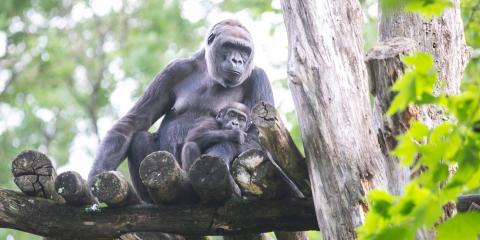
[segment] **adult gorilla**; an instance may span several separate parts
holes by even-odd
[[[273,104],[273,96],[269,81],[264,71],[253,64],[254,48],[250,33],[239,21],[228,19],[214,25],[207,36],[205,47],[189,58],[176,60],[169,64],[154,80],[129,112],[114,124],[103,140],[97,153],[93,168],[89,175],[89,182],[96,175],[102,172],[116,169],[123,159],[128,155],[130,175],[133,183],[137,191],[144,200],[150,201],[148,194],[140,179],[138,170],[141,162],[145,156],[152,152],[161,150],[170,152],[179,160],[186,135],[199,117],[208,116],[214,116],[221,109],[231,102],[241,102],[251,109],[258,101],[265,101]],[[163,115],[164,118],[157,133],[152,135],[146,131]],[[251,130],[249,138],[258,138]],[[224,158],[232,158],[226,153],[222,153]]]

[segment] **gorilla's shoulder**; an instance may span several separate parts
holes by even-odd
[[[179,72],[184,73],[188,73],[192,71],[196,68],[198,64],[196,61],[196,59],[189,57],[191,58],[181,58],[175,59],[168,63],[164,70],[166,70],[178,73]]]
[[[259,81],[268,80],[266,73],[263,68],[256,66],[253,69],[249,78],[254,81]]]

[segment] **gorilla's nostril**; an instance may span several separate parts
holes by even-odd
[[[237,64],[242,64],[242,60],[241,59],[233,58],[231,60],[232,63]]]

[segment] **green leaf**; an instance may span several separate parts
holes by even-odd
[[[420,104],[433,103],[436,99],[432,94],[434,86],[438,78],[436,71],[434,69],[433,57],[429,54],[423,53],[417,53],[411,56],[404,57],[403,62],[412,69],[403,74],[395,83],[392,87],[392,90],[398,92],[391,104],[387,112],[387,116],[392,116],[395,112],[400,112],[407,108],[411,104]]]
[[[441,224],[438,228],[438,232],[437,236],[438,240],[450,240],[454,239],[469,240],[477,240],[480,232],[480,212],[468,212],[466,213],[460,213],[448,220]]]
[[[407,11],[419,13],[423,15],[428,18],[432,17],[433,16],[440,16],[444,10],[445,8],[454,6],[452,2],[448,0],[409,0],[405,7],[406,12]]]
[[[375,211],[375,213],[385,218],[389,218],[390,217],[388,212],[389,212],[390,207],[392,206],[393,198],[389,193],[383,191],[377,190],[373,190],[368,193],[368,198],[372,203],[372,211]]]

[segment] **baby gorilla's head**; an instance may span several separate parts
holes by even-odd
[[[230,130],[238,129],[244,131],[248,130],[250,120],[249,111],[248,107],[240,103],[234,102],[229,104],[223,108],[219,111],[216,117],[217,122],[221,125],[222,129],[232,129]]]

